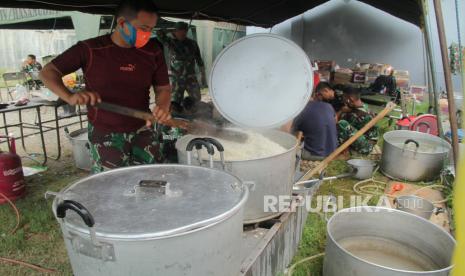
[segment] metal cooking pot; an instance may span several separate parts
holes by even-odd
[[[446,141],[438,137],[429,134],[413,131],[397,130],[388,132],[384,134],[384,140],[382,157],[380,169],[385,175],[391,178],[406,181],[428,181],[436,179],[439,175],[444,166],[445,161],[448,160],[448,153],[451,148],[450,144]]]
[[[250,191],[250,196],[245,206],[244,215],[244,223],[254,223],[267,220],[276,216],[280,213],[264,212],[264,196],[278,196],[283,195],[290,196],[292,193],[293,180],[295,172],[295,164],[297,144],[295,137],[285,132],[274,130],[264,130],[261,134],[284,147],[287,151],[277,155],[264,158],[237,161],[231,160],[227,160],[223,163],[206,157],[201,161],[210,167],[210,162],[216,168],[222,168],[245,181],[254,183],[254,187]],[[176,146],[179,162],[183,164],[188,164],[188,153],[186,149],[193,136],[189,135],[178,139]],[[195,158],[192,158],[192,165],[200,165],[199,161]]]
[[[78,168],[89,171],[91,170],[92,160],[90,152],[90,148],[88,136],[88,132],[87,128],[83,128],[70,133],[66,127],[65,130],[65,135],[70,141],[72,145],[73,149],[73,157],[75,161],[75,166]]]
[[[78,276],[101,275],[235,275],[240,271],[241,257],[243,208],[248,196],[248,190],[237,177],[222,171],[195,166],[171,165],[147,165],[118,169],[94,175],[81,180],[67,187],[57,194],[52,206],[54,213],[61,227],[74,275]]]
[[[356,171],[354,176],[353,177],[360,180],[371,178],[373,175],[374,168],[376,164],[375,162],[371,160],[359,159],[351,159],[347,161],[348,164],[353,167]]]
[[[455,241],[451,235],[438,226],[424,219],[412,214],[389,208],[368,206],[344,209],[335,214],[327,223],[327,239],[323,270],[323,276],[417,276],[447,276],[452,268],[451,262],[455,245]]]
[[[416,215],[428,220],[430,219],[433,213],[436,215],[445,211],[440,207],[435,207],[433,203],[428,200],[418,196],[412,195],[407,195],[405,196],[400,196],[394,199],[394,203],[397,209],[406,212]]]

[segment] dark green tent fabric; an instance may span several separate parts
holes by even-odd
[[[160,15],[183,18],[207,19],[217,21],[223,21],[246,25],[266,27],[270,27],[287,19],[293,17],[328,1],[326,0],[216,0],[154,0],[160,9]],[[0,7],[33,8],[60,10],[73,10],[91,13],[104,14],[112,14],[119,0],[0,0]],[[380,9],[415,25],[420,26],[421,22],[422,8],[420,0],[358,0]]]

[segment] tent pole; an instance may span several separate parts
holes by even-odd
[[[431,79],[432,86],[432,90],[429,91],[430,106],[432,106],[437,119],[438,128],[440,136],[443,137],[444,133],[443,132],[442,123],[440,114],[438,101],[439,99],[438,92],[439,90],[437,85],[435,65],[432,48],[430,23],[429,20],[429,15],[426,1],[422,1],[423,3],[423,13],[424,27],[423,32],[425,39],[428,67],[429,65],[429,74],[428,74]]]
[[[448,51],[446,39],[441,3],[441,0],[434,0],[434,4],[439,38],[444,74],[448,100],[449,117],[451,129],[452,137],[452,145],[454,157],[454,162],[455,168],[457,165],[459,153],[458,142],[458,130],[454,97],[450,66],[449,67]]]
[[[428,94],[429,106],[434,107],[435,105],[434,90],[435,92],[435,78],[433,81],[432,71],[432,67],[431,56],[429,41],[429,36],[426,29],[425,25],[423,29],[422,27],[422,34],[424,39],[425,55],[424,53],[425,58],[426,68],[426,78],[428,90]],[[425,24],[426,26],[426,21]]]

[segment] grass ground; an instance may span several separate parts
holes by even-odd
[[[302,239],[297,253],[293,260],[292,264],[297,262],[305,258],[324,252],[326,241],[326,220],[323,214],[310,213],[307,220],[303,233]],[[344,207],[349,207],[350,201],[350,196],[355,194],[352,187],[359,181],[349,178],[345,178],[323,183],[316,195],[325,195],[344,196]],[[324,256],[298,265],[294,271],[292,276],[313,276],[322,275],[322,269]],[[326,176],[337,175],[346,172],[348,169],[346,162],[342,161],[332,161],[326,171]],[[383,142],[382,135],[386,132],[394,129],[395,123],[388,119],[384,119],[377,124],[380,130],[380,135],[378,144],[381,148]],[[417,113],[426,113],[428,108],[428,103],[421,103],[416,106]],[[378,172],[374,175],[377,180],[386,182],[390,180]],[[379,197],[374,196],[369,202],[370,205],[377,205]],[[411,110],[411,106],[409,106],[408,110]],[[445,197],[449,196],[446,193]]]
[[[28,262],[48,268],[56,269],[59,275],[72,275],[61,232],[52,212],[51,205],[51,200],[47,200],[43,197],[46,191],[59,191],[71,182],[83,177],[86,173],[75,168],[72,160],[68,157],[59,162],[50,162],[48,171],[37,175],[32,176],[27,179],[27,196],[23,199],[14,202],[21,213],[21,220],[19,229],[13,235],[9,232],[14,228],[16,221],[13,211],[8,204],[0,205],[0,257],[9,258]],[[0,262],[0,275],[45,275],[27,268]]]
[[[13,210],[7,205],[0,205],[0,257],[10,258],[28,262],[48,268],[56,269],[59,275],[72,275],[61,232],[51,210],[51,200],[44,200],[45,191],[58,191],[70,183],[86,175],[87,173],[74,168],[72,158],[67,154],[59,162],[49,161],[48,165],[49,170],[41,174],[33,176],[27,179],[28,195],[15,203],[22,214],[20,226],[16,233],[10,234],[11,229],[15,226],[15,218]],[[299,249],[293,261],[296,262],[302,259],[324,251],[326,239],[326,222],[323,215],[311,213],[308,217]],[[347,178],[324,183],[320,189],[317,195],[343,195],[347,204],[349,196],[353,194],[352,187],[358,181]],[[323,258],[299,265],[293,275],[301,276],[308,275],[321,275],[322,270]],[[0,262],[0,275],[14,276],[19,275],[45,275],[27,268]],[[344,161],[333,161],[327,169],[327,175],[337,175],[349,169]],[[390,128],[388,119],[379,123],[382,134]],[[376,174],[377,179],[388,180],[381,175]],[[378,202],[375,198],[372,203]]]

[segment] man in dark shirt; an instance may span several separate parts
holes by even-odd
[[[335,112],[332,106],[327,101],[334,99],[334,91],[327,82],[320,82],[317,86],[313,98],[295,120],[292,128],[296,131],[302,131],[304,138],[304,148],[302,151],[302,159],[306,160],[315,161],[322,160],[337,148],[337,140],[336,119]]]
[[[160,149],[160,136],[149,123],[144,121],[102,110],[94,107],[98,102],[103,101],[149,112],[149,89],[153,85],[155,89],[156,99],[156,106],[152,112],[161,125],[171,118],[170,113],[170,88],[167,70],[162,51],[155,41],[150,40],[150,35],[158,20],[157,8],[151,0],[123,0],[116,11],[117,24],[114,33],[79,42],[56,58],[41,71],[41,78],[47,87],[70,105],[88,105],[89,137],[93,162],[92,172],[100,172],[105,170],[124,166],[162,162],[163,158]],[[65,75],[82,68],[84,74],[86,90],[73,94],[64,85],[61,78]]]

